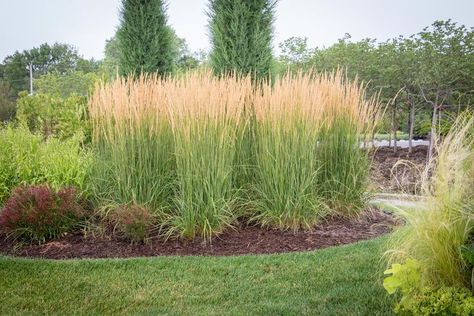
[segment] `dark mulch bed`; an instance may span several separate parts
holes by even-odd
[[[352,243],[357,241],[370,239],[390,232],[397,221],[392,215],[378,210],[370,210],[361,215],[358,219],[348,219],[337,217],[329,218],[316,227],[312,231],[300,232],[283,231],[252,226],[243,226],[228,230],[220,236],[213,239],[211,244],[205,243],[200,238],[192,241],[176,240],[169,240],[165,242],[161,240],[153,240],[148,244],[132,244],[125,240],[115,237],[85,237],[84,233],[80,232],[66,236],[61,239],[41,245],[15,245],[0,237],[0,254],[27,257],[58,259],[79,258],[117,258],[171,255],[213,255],[217,256],[226,255],[263,254],[305,251]]]
[[[406,193],[415,194],[419,188],[420,172],[423,171],[426,165],[426,161],[428,146],[415,146],[409,155],[408,150],[399,148],[395,153],[392,148],[382,147],[377,149],[373,155],[373,163],[371,169],[371,177],[374,188],[377,192],[398,193]],[[399,162],[404,160],[404,164]]]

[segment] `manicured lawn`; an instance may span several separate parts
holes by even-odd
[[[61,261],[31,260],[0,257],[0,314],[112,314],[223,315],[298,315],[302,314],[325,315],[391,315],[392,301],[385,293],[380,280],[382,267],[380,259],[385,238],[379,238],[371,241],[313,252],[292,254],[256,256],[224,257],[168,257],[119,260],[83,260]]]

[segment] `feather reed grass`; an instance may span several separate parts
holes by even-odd
[[[101,203],[138,204],[152,207],[156,210],[161,210],[169,206],[173,189],[171,185],[175,168],[172,130],[167,110],[165,82],[154,76],[142,76],[137,80],[133,80],[121,78],[112,83],[98,85],[90,101],[90,113],[93,124],[93,139],[98,156],[94,174],[95,181],[94,192]]]
[[[238,140],[242,138],[246,119],[243,115],[245,106],[252,91],[252,85],[249,77],[237,80],[231,77],[219,79],[205,73],[203,74],[192,74],[172,83],[168,90],[169,111],[174,138],[175,150],[177,191],[176,192],[174,213],[168,226],[172,228],[167,233],[173,235],[178,234],[190,238],[200,235],[207,239],[231,225],[236,217],[236,189],[233,172],[236,157]]]
[[[155,209],[162,227],[167,236],[202,237],[209,239],[231,225],[237,217],[244,216],[263,225],[288,229],[311,228],[316,222],[335,208],[340,214],[349,215],[356,213],[362,205],[368,166],[367,157],[360,148],[361,137],[371,133],[376,102],[365,101],[364,87],[356,82],[348,82],[340,72],[327,75],[309,74],[287,75],[273,84],[263,83],[257,87],[253,86],[251,78],[231,76],[218,78],[206,71],[185,74],[172,78],[159,78],[152,76],[142,76],[137,79],[119,79],[109,84],[98,85],[90,103],[90,113],[93,123],[93,142],[99,157],[95,172],[94,191],[99,204],[139,204]]]
[[[376,123],[374,119],[377,108],[376,100],[365,101],[365,88],[356,82],[347,82],[341,72],[323,75],[311,74],[293,76],[289,74],[277,81],[273,87],[267,86],[262,89],[261,95],[257,95],[255,100],[256,126],[255,137],[256,155],[256,181],[254,187],[255,220],[267,225],[288,229],[311,228],[317,221],[330,212],[335,211],[343,215],[355,215],[364,205],[364,197],[367,189],[366,184],[369,166],[367,153],[359,148],[363,137],[370,134]]]

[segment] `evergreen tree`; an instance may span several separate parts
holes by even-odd
[[[232,72],[239,74],[251,74],[254,79],[268,79],[270,75],[273,60],[272,49],[274,10],[276,4],[276,0],[211,0],[208,14],[210,19],[210,32],[212,45],[213,47],[210,56],[210,63],[216,74],[226,74]]]
[[[152,73],[167,74],[173,71],[176,54],[172,31],[167,24],[166,5],[165,0],[122,0],[121,25],[117,33],[119,49],[119,70],[122,75],[127,75],[131,73],[138,74],[142,72],[147,73]]]

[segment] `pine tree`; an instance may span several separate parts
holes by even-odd
[[[117,32],[119,47],[119,70],[122,75],[145,73],[158,73],[162,75],[171,73],[173,71],[176,55],[176,51],[174,43],[172,29],[167,25],[166,4],[164,0],[122,0],[121,19],[121,24]]]
[[[233,72],[240,74],[251,74],[254,79],[268,79],[270,75],[273,57],[272,52],[274,9],[276,4],[276,0],[211,0],[208,14],[210,19],[210,30],[212,46],[212,50],[210,56],[210,63],[215,73],[220,74],[227,74]]]

